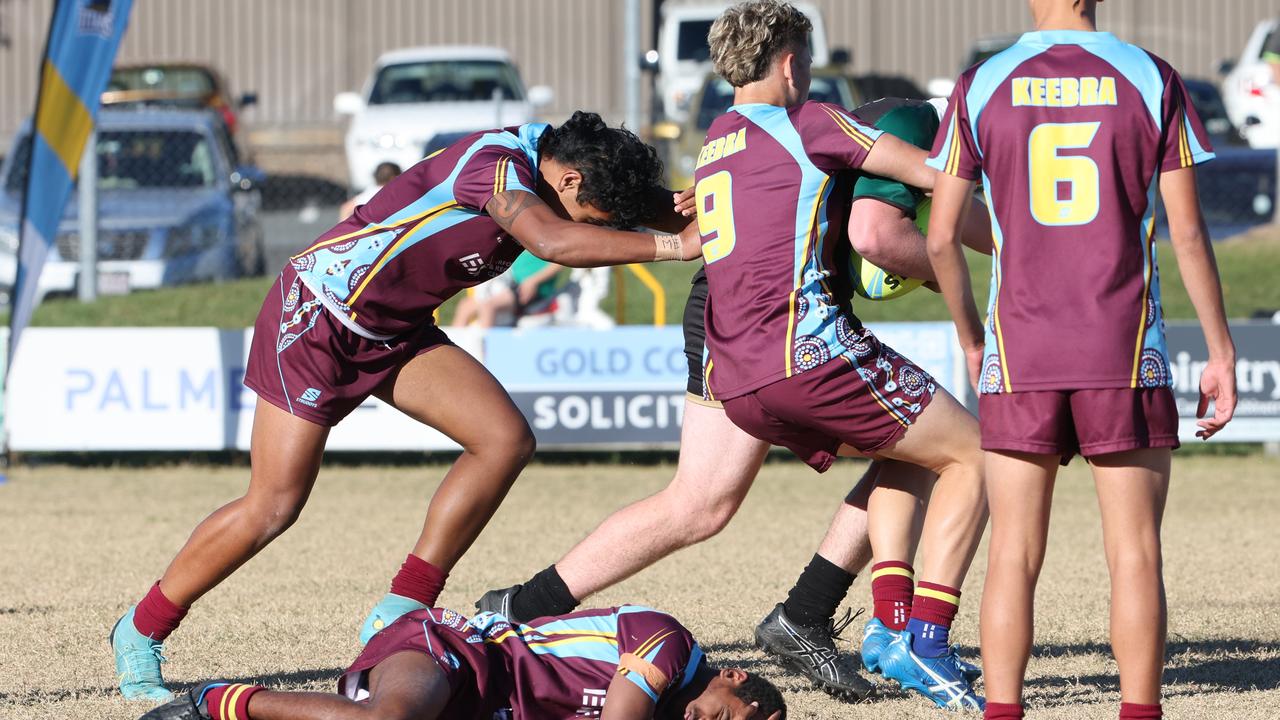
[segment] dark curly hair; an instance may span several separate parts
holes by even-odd
[[[781,693],[770,681],[754,673],[748,673],[745,681],[734,689],[735,696],[747,703],[757,702],[759,709],[758,717],[767,718],[775,712],[781,711],[780,720],[786,720],[787,714],[785,702]]]
[[[538,151],[541,156],[554,159],[581,172],[582,180],[576,200],[610,214],[612,226],[620,228],[636,227],[648,219],[654,189],[661,186],[662,164],[653,148],[644,143],[632,132],[624,128],[610,128],[597,113],[576,111],[571,118],[558,127],[546,129],[539,140]]]

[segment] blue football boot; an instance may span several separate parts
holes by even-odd
[[[142,699],[157,701],[166,701],[172,699],[172,694],[164,685],[160,665],[166,660],[162,654],[163,644],[139,633],[134,624],[136,606],[132,606],[116,623],[108,637],[114,653],[118,683],[122,694],[127,700]]]
[[[877,618],[873,618],[864,625],[863,636],[860,652],[864,667],[870,672],[881,673],[880,657],[884,650],[898,635],[900,631],[889,629]]]
[[[881,671],[886,678],[897,681],[903,689],[913,690],[928,698],[941,708],[952,710],[984,710],[986,701],[975,693],[956,662],[953,651],[936,659],[918,656],[912,649],[913,636],[909,631],[902,631],[884,650],[879,659]]]
[[[403,615],[416,610],[426,609],[427,606],[413,599],[388,592],[375,606],[365,620],[359,634],[359,641],[363,646],[377,633]]]

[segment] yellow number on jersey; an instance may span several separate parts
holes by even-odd
[[[1080,156],[1063,156],[1058,154],[1061,149],[1080,149],[1089,147],[1101,125],[1098,121],[1077,123],[1044,123],[1034,127],[1029,137],[1030,204],[1033,217],[1040,224],[1048,226],[1070,226],[1090,223],[1099,211],[1099,168],[1091,158]],[[1067,199],[1059,199],[1059,183],[1071,183]]]
[[[699,181],[696,185],[695,190],[698,224],[699,231],[703,239],[701,248],[705,263],[709,264],[727,257],[734,248],[736,241],[732,202],[732,181],[728,171],[719,171]]]

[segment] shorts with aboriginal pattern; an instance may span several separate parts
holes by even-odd
[[[880,341],[867,328],[857,328],[849,344],[851,351],[806,371],[765,386],[747,394],[723,401],[726,413],[737,426],[757,438],[788,448],[818,472],[824,472],[834,461],[842,443],[869,455],[896,443],[931,401],[938,386],[930,374]]]

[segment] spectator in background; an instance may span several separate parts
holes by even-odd
[[[559,288],[559,278],[562,266],[541,259],[525,251],[513,263],[505,273],[462,297],[457,307],[453,322],[454,326],[465,326],[473,323],[478,327],[492,327],[498,324],[511,324],[532,305],[540,303],[553,297]],[[498,323],[500,314],[504,320],[511,318],[508,322]]]
[[[373,174],[374,184],[344,203],[339,209],[339,220],[345,220],[354,213],[356,207],[366,203],[384,186],[403,172],[398,164],[391,162],[383,162],[378,165]]]

